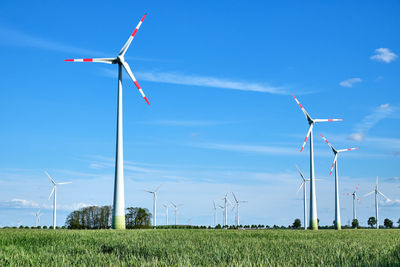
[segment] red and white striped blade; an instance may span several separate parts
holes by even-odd
[[[325,141],[334,152],[336,151],[326,138],[321,134],[320,135]]]
[[[343,119],[315,119],[314,122],[326,122],[339,121],[343,121]]]
[[[354,150],[359,149],[357,148],[347,148],[349,149],[344,149],[338,150],[338,152],[342,152]]]
[[[360,185],[359,183],[358,185],[357,185],[355,190],[357,191]]]
[[[123,56],[126,52],[135,36],[141,25],[145,18],[147,14],[145,14],[139,22],[135,29],[123,47],[119,53],[119,55],[121,55]]]
[[[297,99],[294,95],[292,95],[295,100],[303,112],[307,119],[312,120],[311,118],[304,108]]]
[[[337,159],[337,155],[336,153],[334,159],[330,172],[330,176],[332,174],[334,166],[335,166]]]
[[[150,105],[148,100],[139,84],[138,83],[129,66],[127,62],[123,61],[122,64],[125,69],[132,80],[141,94],[143,98],[144,98],[148,105]]]
[[[63,61],[74,62],[96,62],[103,63],[112,64],[115,59],[116,58],[85,58],[83,59],[66,59]]]
[[[307,133],[306,137],[302,146],[300,152],[302,152],[306,144],[310,134],[313,128],[313,125],[315,124],[311,124]]]

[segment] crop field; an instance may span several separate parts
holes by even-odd
[[[158,230],[128,230],[124,231],[106,230],[47,230],[4,229],[0,231],[0,266],[64,266],[68,265],[87,266],[99,265],[104,266],[207,266],[248,266],[252,265],[261,266],[271,265],[276,266],[306,266],[315,265],[346,266],[400,266],[400,230],[344,230],[339,232],[332,230],[309,231],[293,230],[184,230],[180,229]]]

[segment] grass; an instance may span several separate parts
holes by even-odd
[[[0,234],[0,266],[64,266],[68,265],[91,266],[97,265],[104,266],[250,266],[314,266],[318,265],[341,266],[400,266],[400,230],[350,230],[336,231],[332,230],[316,231],[286,230],[171,230],[130,230],[124,231],[102,230],[45,230],[1,229]]]

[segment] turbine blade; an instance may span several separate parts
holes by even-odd
[[[314,119],[314,122],[317,122],[315,123],[320,122],[328,122],[339,121],[343,121],[343,119]]]
[[[336,153],[334,159],[330,172],[330,176],[332,174],[334,166],[335,166],[337,159],[337,155]]]
[[[303,186],[305,182],[303,181],[298,189],[296,193],[297,194]]]
[[[156,189],[154,192],[157,192],[163,184],[160,184]]]
[[[138,83],[129,66],[127,62],[123,61],[122,64],[125,69],[132,80],[141,94],[143,98],[144,98],[148,105],[150,105],[148,100],[139,84]]]
[[[50,200],[51,197],[55,190],[55,186],[53,186],[53,188],[50,194],[48,199]]]
[[[358,147],[354,148],[351,148],[338,150],[337,152],[342,152],[354,150],[358,149]]]
[[[119,55],[125,56],[124,55],[129,47],[136,34],[145,18],[147,14],[144,14],[144,15],[140,21],[139,22],[135,29],[119,53]]]
[[[307,119],[307,120],[311,121],[310,120],[312,121],[312,119],[309,115],[304,108],[296,98],[294,95],[292,95],[295,100],[303,112],[305,116]]]
[[[304,176],[297,165],[296,166],[296,167],[303,180],[303,182],[307,180],[305,179]]]
[[[381,192],[378,190],[378,193],[382,196],[388,201],[392,201],[390,199]]]
[[[46,170],[45,173],[55,186],[56,183],[55,182],[47,172]]]
[[[103,63],[112,64],[116,62],[116,58],[85,58],[83,59],[66,59],[63,61],[74,62],[94,62]]]
[[[238,201],[234,193],[232,191],[232,194],[235,200],[235,202],[239,202]]]
[[[320,135],[325,141],[329,146],[335,153],[339,151],[336,151],[336,150],[329,142],[321,133]]]
[[[372,191],[368,193],[363,196],[366,197],[376,192],[374,191]]]
[[[306,137],[302,146],[300,152],[302,152],[307,142],[309,136],[313,128],[313,125],[315,124],[311,124],[307,133]]]
[[[73,182],[60,182],[62,183],[57,183],[57,185],[71,184]]]

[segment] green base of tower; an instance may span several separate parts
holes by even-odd
[[[310,224],[308,229],[313,230],[318,230],[318,221],[316,220],[312,220],[311,219]]]
[[[123,230],[126,229],[125,218],[125,216],[123,215],[121,216],[113,216],[112,219],[112,229],[119,229]]]
[[[336,230],[341,230],[342,228],[341,229],[341,224],[339,223],[340,224],[336,224],[335,227]]]

